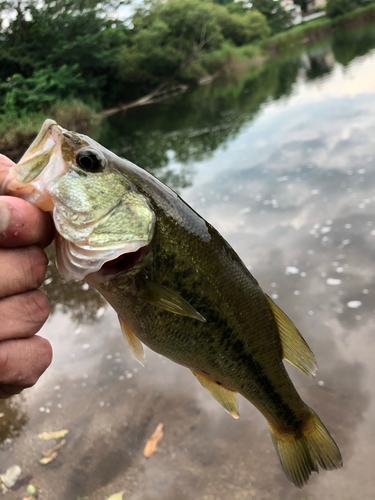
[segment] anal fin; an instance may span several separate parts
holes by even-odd
[[[137,361],[143,366],[144,366],[143,362],[144,354],[143,346],[141,342],[132,331],[130,328],[120,316],[118,316],[122,332],[125,339],[129,347],[132,354]]]
[[[312,377],[315,377],[317,369],[316,361],[314,355],[300,333],[292,322],[287,316],[272,300],[267,294],[266,298],[271,308],[278,327],[283,353],[283,358],[306,374]]]
[[[226,411],[236,419],[240,418],[239,417],[238,407],[237,403],[236,392],[227,389],[208,378],[201,375],[191,370],[203,387],[210,392],[214,399],[222,405]]]

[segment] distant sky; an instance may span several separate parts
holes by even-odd
[[[110,13],[112,12],[107,12],[107,16],[108,15],[114,18],[118,18],[124,20],[130,17],[134,11],[134,8],[142,3],[142,0],[132,1],[132,5],[124,5],[118,8],[116,12]],[[10,20],[15,18],[16,14],[15,10],[8,13],[1,13],[0,20],[0,24],[1,22],[3,28],[9,25]],[[35,2],[40,5],[43,2]]]

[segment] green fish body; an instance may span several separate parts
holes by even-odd
[[[65,131],[51,121],[47,121],[38,137],[12,172],[6,185],[7,193],[21,196],[46,210],[54,210],[55,225],[59,233],[57,240],[57,262],[60,271],[65,278],[84,278],[104,296],[118,314],[124,335],[134,355],[142,363],[143,343],[156,352],[190,369],[202,384],[231,415],[238,419],[236,392],[252,403],[267,419],[275,447],[286,476],[299,488],[307,482],[312,471],[318,471],[318,465],[327,470],[341,467],[342,461],[339,449],[315,412],[302,401],[288,375],[282,360],[286,359],[312,377],[317,369],[313,354],[292,322],[265,293],[234,251],[218,232],[165,185],[137,166],[116,156],[87,137]]]

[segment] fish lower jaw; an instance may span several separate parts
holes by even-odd
[[[18,197],[32,204],[42,210],[48,212],[53,211],[54,207],[54,204],[50,195],[47,191],[38,189],[36,186],[30,183],[22,183],[15,177],[12,171],[10,171],[2,187],[1,194]]]

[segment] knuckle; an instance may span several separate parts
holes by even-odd
[[[35,288],[39,288],[43,282],[45,275],[48,263],[47,256],[41,248],[37,246],[32,246],[27,248],[27,261],[26,265],[28,270],[28,272],[32,271],[32,276],[33,284]]]
[[[4,376],[4,374],[7,374],[10,368],[9,357],[9,350],[7,349],[2,348],[1,350],[0,348],[0,380],[2,380]]]
[[[52,361],[53,355],[52,349],[51,345],[48,340],[42,337],[36,336],[35,339],[37,339],[37,345],[38,355],[37,354],[38,369],[35,371],[38,372],[37,380],[43,372],[49,367]]]
[[[28,315],[29,321],[35,327],[35,331],[32,333],[35,333],[41,328],[48,318],[50,310],[50,308],[48,300],[44,293],[39,290],[34,290],[27,295],[25,302],[25,313]]]
[[[36,336],[28,339],[24,339],[5,341],[1,343],[0,356],[0,393],[1,391],[1,386],[4,390],[4,385],[10,385],[20,389],[33,386],[48,367],[52,360],[52,347],[46,339]]]

